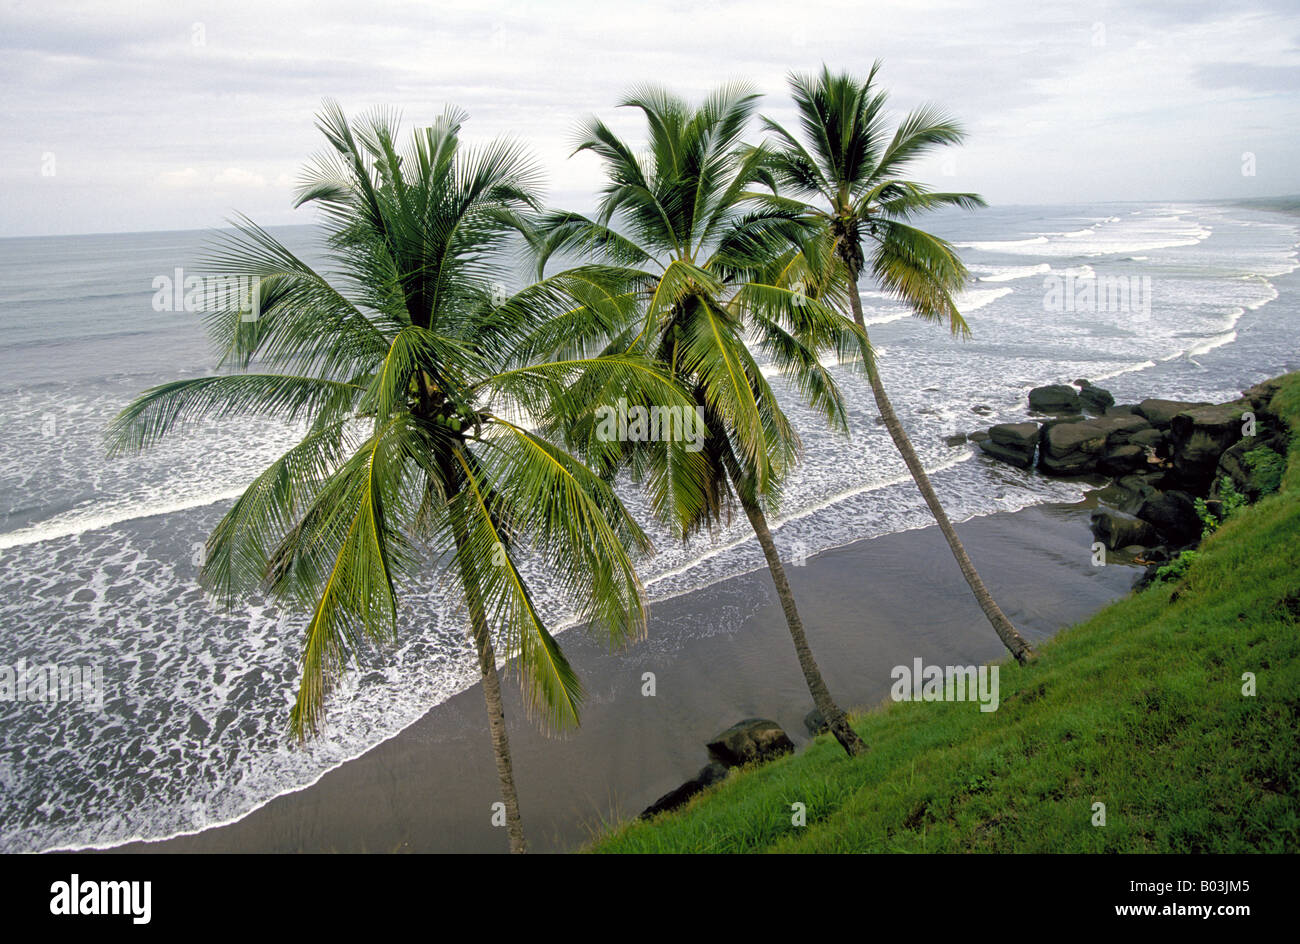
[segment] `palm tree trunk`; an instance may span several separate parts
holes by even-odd
[[[743,488],[738,488],[742,505],[761,546],[787,621],[801,669],[815,705],[838,742],[851,757],[866,752],[867,746],[849,724],[847,717],[832,699],[809,645],[784,568],[762,510],[756,501],[747,497]]]
[[[967,583],[989,622],[1005,646],[1020,663],[1024,664],[1036,657],[1036,653],[1001,610],[982,580],[948,518],[910,441],[895,413],[873,362],[868,362],[868,375],[873,394],[885,426],[947,542]],[[855,323],[865,331],[865,324],[860,296],[855,283],[849,291]]]
[[[495,662],[495,655],[477,583],[468,564],[462,561],[461,574],[471,621],[471,636],[477,651],[495,761],[505,810],[510,853],[520,854],[527,852],[514,777],[499,677]],[[461,523],[457,522],[453,528],[458,549],[463,548],[468,540]]]

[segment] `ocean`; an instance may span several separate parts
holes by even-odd
[[[295,430],[261,420],[217,422],[137,458],[106,459],[104,426],[135,394],[156,383],[208,373],[214,359],[197,312],[154,310],[155,278],[200,271],[204,232],[0,239],[0,665],[93,666],[103,671],[103,705],[0,700],[0,852],[96,847],[191,833],[240,818],[278,795],[310,785],[328,771],[401,731],[431,707],[472,684],[477,675],[459,612],[436,578],[408,605],[397,646],[368,656],[332,695],[327,729],[302,747],[286,737],[304,618],[258,600],[228,611],[202,596],[195,579],[203,540],[244,485],[294,441]],[[1079,497],[1084,486],[1014,469],[945,438],[1024,417],[1030,387],[1087,377],[1127,403],[1149,396],[1222,401],[1254,382],[1300,366],[1299,220],[1266,211],[1186,203],[997,208],[932,216],[925,225],[957,243],[976,280],[960,302],[974,335],[961,341],[863,285],[864,306],[887,388],[953,520]],[[802,463],[785,488],[774,534],[785,552],[813,554],[873,536],[927,526],[931,519],[878,419],[869,388],[851,369],[836,367],[850,410],[851,438],[832,436],[786,394],[783,399],[805,445]],[[640,569],[652,601],[684,594],[762,566],[761,555],[740,515],[730,527],[684,546],[651,527],[660,553]],[[314,227],[271,230],[308,259],[318,256]],[[564,601],[547,592],[544,567],[533,572],[546,611],[565,626]],[[1118,284],[1129,290],[1121,297],[1093,288]]]

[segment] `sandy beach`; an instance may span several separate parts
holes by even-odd
[[[753,715],[775,719],[799,745],[809,740],[801,720],[811,706],[767,572],[758,571],[653,606],[648,640],[614,655],[593,641],[571,632],[562,640],[589,693],[581,729],[562,737],[547,736],[526,718],[516,686],[508,687],[507,713],[525,826],[532,851],[564,851],[580,847],[603,822],[631,817],[707,763],[705,740],[734,722]],[[302,790],[277,798],[234,824],[160,842],[128,844],[115,852],[505,852],[505,831],[490,824],[497,786],[481,693],[476,686],[431,709],[418,723]],[[888,695],[890,669],[920,656],[928,662],[977,663],[1002,657],[1003,650],[971,597],[936,527],[869,539],[822,554],[789,570],[818,660],[836,696],[845,707],[873,706]],[[959,526],[959,533],[1002,607],[1029,639],[1040,641],[1127,592],[1137,571],[1123,565],[1091,566],[1088,500],[1075,505],[1046,505],[973,519]],[[654,673],[655,696],[642,695],[644,673]]]

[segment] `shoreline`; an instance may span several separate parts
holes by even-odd
[[[743,717],[772,717],[800,748],[811,740],[801,721],[811,705],[765,568],[652,604],[649,637],[616,654],[580,633],[566,633],[565,647],[587,690],[582,728],[557,737],[544,734],[526,716],[516,684],[502,686],[525,826],[533,852],[568,851],[586,843],[602,824],[628,819],[697,772],[707,761],[705,740]],[[167,839],[126,842],[98,852],[505,852],[505,832],[489,823],[496,783],[481,692],[476,685],[433,707],[417,722],[299,790],[277,796],[234,822]],[[788,571],[817,656],[836,699],[849,711],[876,704],[888,695],[891,667],[916,658],[983,663],[1006,655],[969,592],[936,526],[868,538],[823,552]],[[1120,564],[1092,567],[1088,518],[1097,501],[1091,491],[1081,503],[1040,505],[970,519],[956,527],[1002,608],[1032,642],[1039,642],[1128,592],[1137,569]],[[914,626],[916,578],[926,586],[925,626]],[[646,672],[654,673],[655,695],[643,696]],[[861,588],[847,598],[844,586]]]

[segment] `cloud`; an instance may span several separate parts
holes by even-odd
[[[1300,65],[1278,65],[1266,66],[1251,62],[1223,62],[1198,65],[1195,71],[1196,80],[1202,87],[1216,89],[1240,89],[1249,91],[1295,93],[1300,87]]]
[[[323,143],[313,121],[323,96],[337,97],[351,114],[379,104],[399,107],[410,125],[432,120],[448,102],[469,110],[466,135],[475,141],[508,134],[528,141],[544,167],[556,201],[589,206],[596,186],[596,161],[570,155],[575,124],[596,111],[621,133],[638,135],[637,117],[614,104],[637,83],[656,82],[695,98],[726,79],[749,78],[765,92],[761,110],[784,123],[796,120],[785,90],[785,74],[829,65],[863,73],[880,57],[893,106],[900,111],[934,100],[962,121],[970,135],[942,186],[980,191],[998,203],[1230,196],[1243,182],[1206,155],[1259,152],[1262,166],[1289,169],[1266,181],[1272,192],[1300,190],[1300,141],[1271,129],[1295,127],[1300,118],[1299,10],[1285,0],[1197,0],[1175,7],[1158,0],[1116,6],[1011,0],[980,10],[949,0],[881,0],[866,10],[855,0],[808,0],[796,9],[776,0],[664,0],[633,5],[557,0],[541,5],[495,0],[368,0],[286,0],[269,20],[265,3],[235,1],[213,6],[143,0],[128,13],[62,0],[39,5],[0,7],[0,112],[6,116],[6,135],[0,138],[0,234],[211,226],[238,209],[267,224],[303,221],[289,206],[298,169]],[[30,180],[46,150],[59,154],[59,176],[32,188]],[[938,179],[941,159],[919,168]]]
[[[260,175],[247,170],[235,167],[228,167],[216,174],[213,180],[213,184],[218,186],[251,187],[261,188],[266,186],[266,179]]]

